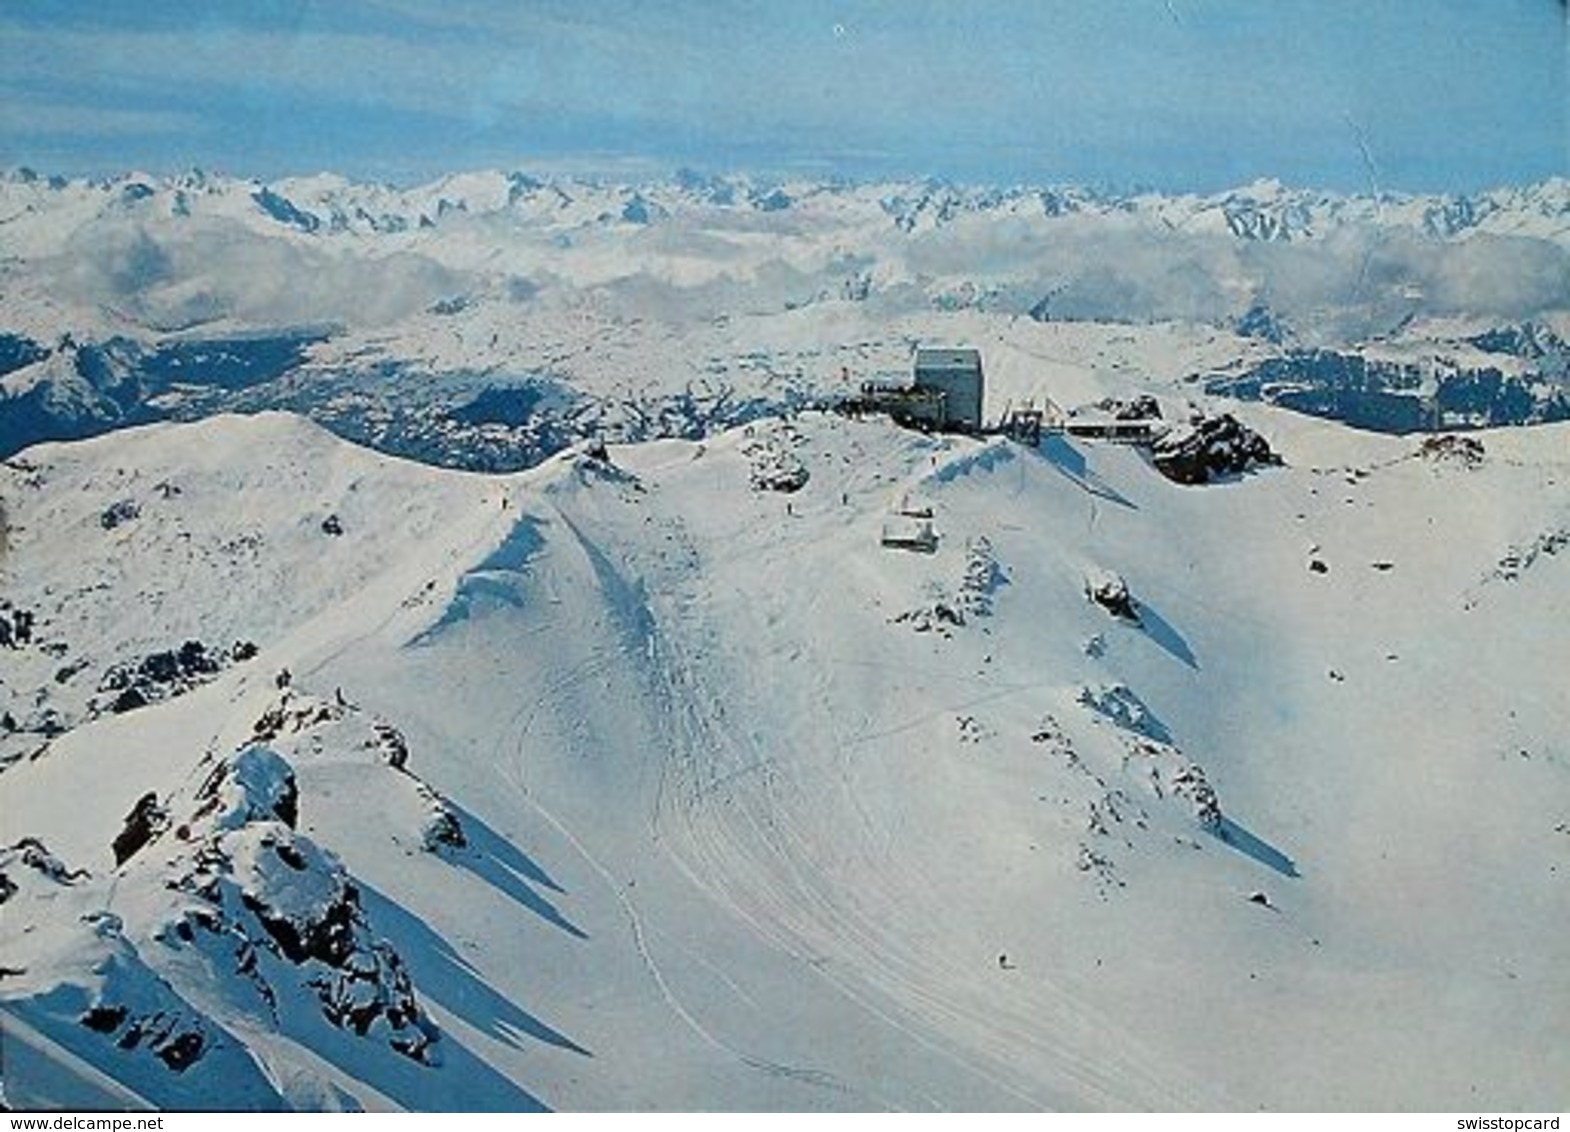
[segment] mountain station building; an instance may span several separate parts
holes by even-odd
[[[983,424],[984,378],[979,350],[971,348],[916,348],[913,365],[913,384],[916,389],[941,394],[942,420],[940,427],[961,431],[980,432]]]

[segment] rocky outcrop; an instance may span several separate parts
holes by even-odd
[[[368,716],[340,693],[324,698],[305,693],[292,682],[261,710],[248,739],[226,756],[209,755],[190,786],[138,797],[113,840],[114,870],[97,877],[70,867],[31,837],[0,849],[0,955],[0,994],[56,1036],[75,1031],[74,1042],[103,1043],[101,1056],[141,1095],[174,1107],[210,1103],[216,1074],[239,1107],[266,1107],[278,1097],[231,1027],[235,1020],[333,1059],[335,1048],[365,1065],[369,1057],[433,1068],[441,1062],[442,1034],[427,1012],[402,947],[377,931],[382,898],[346,868],[302,822],[316,780],[297,768],[308,759],[355,767],[379,811],[372,822],[392,825],[391,844],[448,858],[473,853],[460,811],[408,769],[408,743],[392,724]]]
[[[1095,408],[1116,420],[1124,421],[1157,420],[1163,419],[1163,414],[1159,403],[1154,396],[1141,394],[1130,398],[1105,398],[1095,404]]]
[[[1196,764],[1188,763],[1171,776],[1170,783],[1174,794],[1186,798],[1191,802],[1196,820],[1205,828],[1215,830],[1221,826],[1222,816],[1218,798],[1214,789],[1208,782],[1202,768]]]
[[[122,865],[168,826],[169,822],[168,812],[159,802],[156,792],[148,792],[141,797],[126,816],[122,829],[111,845],[117,866]]]
[[[182,1073],[201,1060],[213,1038],[206,1027],[188,1011],[177,1009],[156,1009],[148,1013],[134,1014],[126,1004],[106,999],[99,1001],[82,1013],[79,1020],[84,1027],[108,1038],[122,1051],[145,1049],[175,1073]]]
[[[1247,472],[1256,468],[1281,465],[1282,461],[1263,436],[1244,425],[1230,414],[1210,415],[1200,414],[1191,419],[1187,426],[1176,429],[1156,441],[1152,449],[1152,462],[1169,479],[1182,484],[1198,485]]]
[[[1418,446],[1417,455],[1430,463],[1451,465],[1472,469],[1481,466],[1485,459],[1485,448],[1482,441],[1474,437],[1445,434],[1425,438]]]
[[[103,709],[116,713],[131,711],[180,695],[211,680],[231,664],[250,659],[260,651],[252,642],[238,641],[228,647],[209,646],[198,640],[187,640],[178,647],[147,654],[137,661],[111,665],[103,674],[97,690],[114,695],[90,705],[90,716]]]
[[[975,617],[985,617],[991,615],[994,593],[1008,581],[1007,574],[998,560],[991,541],[984,536],[977,536],[967,542],[964,572],[958,587],[955,604],[961,613]]]
[[[1086,686],[1080,690],[1076,698],[1079,704],[1122,730],[1160,744],[1169,744],[1171,740],[1170,732],[1133,690],[1120,682]]]
[[[292,766],[266,745],[253,744],[215,766],[196,794],[196,809],[175,835],[182,844],[165,885],[196,900],[171,926],[171,938],[227,957],[237,975],[244,976],[272,1012],[280,1011],[291,989],[303,989],[315,998],[323,1017],[335,1027],[383,1042],[399,1053],[423,1063],[432,1057],[439,1032],[421,1008],[405,964],[394,947],[374,935],[362,905],[359,887],[339,862],[296,829],[300,794]]]
[[[991,617],[995,592],[1009,582],[1007,572],[997,558],[991,542],[983,535],[967,541],[965,564],[958,583],[952,588],[935,583],[929,586],[925,599],[918,604],[889,617],[891,623],[905,625],[919,633],[934,632],[946,638],[976,619]]]
[[[114,502],[101,513],[99,521],[102,528],[107,531],[112,530],[139,517],[140,513],[140,508],[136,501],[131,499],[124,499]]]
[[[789,424],[781,423],[771,428],[752,430],[741,450],[748,460],[750,483],[754,491],[766,490],[792,494],[805,486],[811,476],[807,468],[795,452],[803,440]]]
[[[23,883],[16,874],[24,874],[42,879],[59,886],[72,886],[91,878],[87,870],[71,868],[50,852],[42,841],[33,837],[26,837],[0,850],[0,905],[4,903],[21,890]]]
[[[1085,579],[1085,592],[1088,600],[1104,609],[1114,617],[1137,625],[1140,619],[1137,607],[1126,582],[1119,574],[1109,570],[1096,570],[1088,573]]]
[[[445,798],[424,783],[419,783],[417,790],[426,803],[428,815],[421,829],[421,845],[427,852],[444,853],[468,848],[468,839],[457,814]]]
[[[8,600],[0,599],[0,647],[11,649],[20,649],[33,643],[37,619],[34,611],[12,605]]]

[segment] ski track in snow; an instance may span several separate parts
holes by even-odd
[[[522,804],[560,835],[612,895],[624,919],[639,962],[661,1000],[679,1023],[707,1046],[752,1069],[846,1092],[845,1086],[822,1071],[797,1069],[752,1056],[720,1039],[693,1014],[672,987],[651,949],[645,918],[611,870],[572,828],[552,811],[528,784],[526,748],[537,720],[568,691],[629,658],[598,647],[546,683],[511,715],[491,759]],[[566,545],[586,549],[586,538],[573,522],[558,510],[552,519],[573,536]],[[485,551],[487,538],[485,534],[451,558],[456,562]]]
[[[709,646],[694,654],[681,643],[692,633],[692,605],[670,600],[652,655],[672,731],[669,758],[662,764],[654,837],[692,882],[724,909],[884,1022],[1032,1108],[1051,1107],[1031,1086],[1047,1064],[1073,1084],[1061,1098],[1101,1106],[1165,1108],[1195,1104],[1194,1091],[1161,1082],[1145,1069],[1154,1059],[1129,1059],[1126,1050],[1138,1048],[1128,1035],[1108,1034],[1108,1023],[1048,983],[1049,998],[1029,1017],[1011,1002],[983,994],[980,1006],[934,988],[974,988],[975,970],[904,942],[922,937],[921,926],[900,907],[921,891],[921,879],[904,874],[859,876],[856,893],[897,892],[901,897],[875,909],[847,902],[851,891],[834,883],[815,862],[817,838],[792,819],[806,797],[821,807],[823,790],[800,794],[774,758],[741,742],[702,689],[718,685],[700,675],[703,665],[723,664]],[[842,768],[832,797],[856,819],[841,826],[870,833],[870,821]],[[929,1035],[952,1030],[987,1034],[987,1057]],[[1026,691],[1034,685],[1019,685],[933,709],[934,716]],[[906,726],[836,742],[843,749],[920,725],[926,717]],[[922,1031],[896,1017],[899,1012],[923,1020]],[[1049,1046],[1041,1040],[1045,1030],[1061,1033]]]
[[[643,914],[613,873],[570,827],[540,801],[538,793],[527,788],[524,748],[536,717],[558,694],[611,665],[616,658],[595,654],[581,662],[543,689],[534,700],[514,716],[496,756],[497,763],[523,803],[560,835],[595,874],[615,900],[625,918],[637,957],[662,1001],[679,1022],[705,1044],[750,1069],[849,1094],[854,1091],[827,1071],[792,1067],[749,1054],[717,1037],[686,1005],[670,983],[652,951]],[[704,960],[704,964],[745,1002],[748,997],[720,971]],[[658,843],[657,831],[651,830],[652,839]]]

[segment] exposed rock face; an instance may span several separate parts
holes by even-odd
[[[180,1010],[158,1010],[145,1014],[135,1014],[124,1004],[101,1001],[85,1011],[78,1020],[88,1029],[112,1039],[119,1049],[127,1051],[145,1048],[176,1073],[183,1073],[202,1058],[212,1038],[199,1020]]]
[[[403,960],[391,945],[373,936],[362,906],[359,887],[336,860],[295,829],[300,798],[292,766],[268,746],[250,745],[216,767],[197,792],[198,809],[177,835],[192,848],[179,856],[167,885],[198,900],[172,928],[175,938],[230,957],[238,974],[247,978],[272,1010],[279,1011],[287,980],[312,991],[325,1018],[336,1027],[381,1040],[401,1054],[425,1063],[439,1034],[420,1007]]]
[[[1138,610],[1125,580],[1115,572],[1100,569],[1086,576],[1085,587],[1087,599],[1100,606],[1113,616],[1135,624],[1140,620]]]
[[[1128,399],[1116,398],[1106,398],[1096,403],[1096,408],[1110,415],[1116,420],[1130,421],[1147,420],[1161,420],[1163,416],[1160,404],[1154,396],[1141,394]]]
[[[159,833],[167,827],[169,822],[167,810],[161,806],[155,792],[148,792],[140,798],[125,819],[123,828],[113,841],[112,848],[117,865],[122,865]]]
[[[17,876],[24,874],[31,875],[60,886],[71,886],[88,879],[90,874],[86,870],[70,868],[48,850],[44,843],[36,838],[28,837],[0,850],[0,904],[3,904],[21,889],[22,883]]]
[[[103,890],[94,891],[93,878],[84,870],[69,867],[33,837],[0,850],[0,903],[16,902],[5,911],[14,933],[20,920],[23,935],[36,930],[31,918],[41,907],[70,908],[76,913],[42,926],[47,967],[62,953],[80,948],[92,956],[91,979],[85,986],[59,987],[44,997],[51,1002],[46,1011],[64,1019],[69,1018],[113,1045],[118,1057],[155,1059],[169,1072],[181,1074],[208,1055],[218,1041],[218,1031],[200,1012],[190,1008],[166,982],[151,972],[127,936],[120,917],[98,906]],[[40,952],[20,946],[13,935],[6,953],[37,961]],[[0,967],[0,976],[26,974],[26,965]]]
[[[1240,474],[1257,467],[1280,465],[1282,461],[1264,438],[1229,414],[1215,416],[1196,415],[1186,427],[1177,429],[1157,441],[1153,447],[1152,458],[1156,468],[1173,481],[1185,484],[1205,484],[1222,477]]]
[[[139,517],[140,511],[139,505],[133,500],[127,499],[115,502],[100,515],[100,525],[105,530],[112,530]]]
[[[1417,452],[1420,457],[1435,464],[1452,464],[1471,469],[1481,466],[1485,458],[1485,446],[1478,438],[1451,434],[1426,437],[1419,446]]]
[[[122,713],[180,695],[212,679],[228,666],[254,657],[259,651],[253,642],[237,641],[231,648],[211,647],[195,639],[186,641],[178,647],[147,654],[137,661],[113,665],[105,671],[99,685],[99,691],[116,693],[102,706],[111,712]]]
[[[753,489],[793,493],[804,487],[810,477],[810,473],[795,451],[803,440],[789,424],[782,423],[772,427],[760,429],[742,449],[750,463],[750,481]]]
[[[428,807],[428,816],[422,829],[422,847],[429,852],[443,853],[465,849],[469,844],[457,814],[449,803],[434,790],[420,782],[418,790]]]
[[[291,689],[286,669],[274,681],[283,692],[280,699],[265,710],[253,724],[253,740],[264,744],[282,736],[298,734],[311,728],[343,719],[348,711],[346,704],[296,694]]]
[[[984,536],[979,536],[967,542],[965,571],[958,588],[956,603],[962,613],[974,616],[987,616],[991,614],[994,595],[999,588],[1007,584],[1007,574],[997,558],[991,541]]]
[[[909,625],[914,631],[922,633],[936,631],[946,637],[951,635],[951,629],[965,626],[965,614],[947,601],[940,598],[931,602],[900,613],[891,618],[892,623]]]
[[[16,1000],[128,1069],[141,1095],[177,1109],[221,1077],[237,1108],[267,1107],[278,1099],[266,1073],[230,1028],[235,1019],[317,1052],[341,1049],[356,1059],[385,1059],[405,1072],[442,1063],[442,1033],[427,1013],[402,949],[377,933],[384,898],[352,873],[301,822],[310,820],[323,763],[356,768],[393,825],[390,843],[452,859],[473,853],[461,811],[407,768],[408,742],[390,723],[366,715],[342,693],[316,697],[291,684],[259,710],[251,735],[227,756],[209,753],[195,779],[166,795],[150,791],[135,801],[113,841],[115,867],[96,877],[69,867],[33,837],[0,849],[0,978]]]
[[[1143,765],[1155,796],[1159,798],[1170,795],[1187,801],[1197,823],[1214,832],[1222,829],[1222,814],[1217,794],[1199,765],[1191,761],[1176,744],[1170,732],[1133,690],[1121,683],[1082,687],[1077,698],[1081,706],[1098,716],[1120,734],[1130,758]],[[1116,808],[1104,804],[1099,813],[1117,817]],[[1052,741],[1052,734],[1045,733],[1036,741]]]
[[[1216,830],[1222,825],[1222,815],[1218,798],[1214,789],[1208,782],[1202,768],[1196,764],[1189,763],[1170,778],[1173,792],[1179,796],[1188,798],[1193,806],[1196,820],[1208,829]]]
[[[1076,698],[1080,704],[1122,730],[1161,744],[1171,744],[1171,735],[1166,727],[1131,689],[1119,683],[1083,687]]]
[[[991,541],[983,535],[967,540],[964,570],[958,582],[953,588],[932,583],[921,603],[889,618],[891,623],[907,625],[918,633],[934,632],[946,638],[952,637],[954,631],[977,619],[991,617],[995,593],[1008,583],[1008,572],[997,558]]]
[[[32,643],[36,622],[36,615],[34,611],[14,606],[8,601],[0,598],[0,647],[11,649],[20,649]]]

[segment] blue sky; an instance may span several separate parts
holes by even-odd
[[[1267,176],[1307,187],[1460,191],[1570,172],[1570,46],[1560,0],[711,0],[157,0],[16,0],[0,8],[0,164],[73,174],[199,167],[262,177],[327,170],[407,182],[458,169],[493,167],[646,175],[689,165],[706,171],[864,178],[931,176],[966,182],[1038,182],[1212,190]]]

